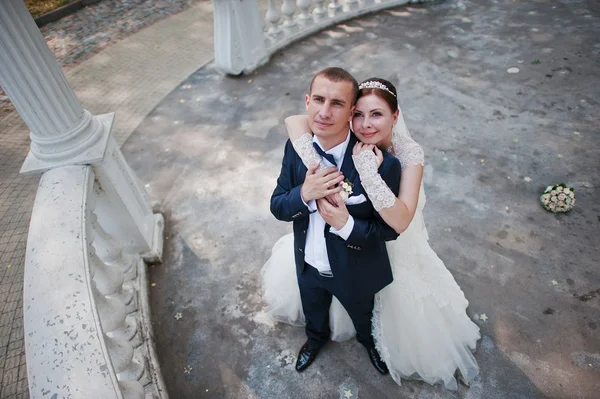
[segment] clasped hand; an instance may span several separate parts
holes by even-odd
[[[370,151],[374,153],[376,157],[376,170],[382,164],[383,160],[383,154],[380,149],[376,146],[372,144],[366,144],[361,142],[357,142],[353,148],[353,156],[357,156],[361,153],[366,151]]]
[[[322,198],[339,193],[343,188],[337,184],[343,181],[344,177],[342,173],[338,171],[335,167],[326,168],[316,173],[319,164],[314,164],[309,167],[306,173],[305,181],[301,189],[301,195],[304,202],[308,203],[308,201]]]
[[[307,171],[304,183],[301,189],[301,195],[303,200],[307,203],[311,200],[316,200],[318,210],[325,222],[339,230],[345,225],[349,217],[349,214],[344,201],[339,194],[343,188],[340,184],[344,179],[343,174],[334,167],[327,168],[317,172],[318,164],[310,165]]]

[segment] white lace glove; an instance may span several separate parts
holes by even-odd
[[[377,212],[384,208],[391,208],[395,203],[396,198],[394,194],[379,174],[378,171],[378,163],[377,156],[371,151],[364,151],[357,155],[353,155],[354,164],[359,174],[362,185]]]
[[[319,167],[317,168],[317,172],[327,167],[322,160],[322,158],[317,152],[313,146],[313,136],[309,133],[305,133],[300,137],[292,142],[293,147],[295,151],[300,157],[304,165],[308,168],[315,163],[319,163]]]

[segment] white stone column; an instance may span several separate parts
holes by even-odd
[[[250,72],[268,61],[263,28],[263,23],[261,19],[257,0],[212,0],[214,17],[214,42],[215,64],[222,71],[228,74],[237,75],[243,72]]]
[[[0,84],[31,131],[31,150],[20,172],[31,174],[39,173],[58,166],[90,163],[102,159],[108,136],[99,120],[82,107],[73,92],[33,19],[22,0],[2,0],[2,6],[0,10]]]
[[[119,217],[110,219],[113,226],[103,225],[107,231],[120,230],[128,247],[145,254],[147,261],[160,261],[162,256],[162,233],[164,229],[164,222],[160,214],[154,215],[146,193],[135,174],[127,164],[119,148],[110,135],[114,114],[93,116],[81,106],[23,1],[19,0],[0,0],[0,84],[31,131],[31,149],[21,169],[22,174],[39,174],[58,167],[70,165],[93,165],[110,202],[114,205],[108,212]]]

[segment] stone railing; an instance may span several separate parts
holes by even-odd
[[[26,250],[23,299],[24,334],[30,398],[141,399],[166,399],[168,395],[163,383],[153,343],[147,287],[146,262],[160,262],[162,258],[164,223],[163,215],[153,213],[148,196],[133,170],[129,167],[111,132],[115,114],[93,115],[80,104],[22,0],[0,0],[0,84],[30,130],[31,148],[21,168],[21,174],[42,174],[32,214]]]
[[[24,324],[30,393],[31,397],[154,399],[168,398],[162,379],[154,349],[148,301],[146,265],[142,255],[127,238],[127,226],[120,220],[122,216],[106,188],[101,168],[74,165],[55,168],[42,175],[33,210],[28,238],[24,282]],[[163,224],[161,215],[157,215],[157,221]]]
[[[268,0],[264,21],[262,18],[258,0],[213,0],[214,16],[214,42],[215,62],[218,68],[228,74],[236,75],[249,72],[266,63],[272,54],[293,42],[340,22],[365,14],[406,4],[427,2],[427,0]]]

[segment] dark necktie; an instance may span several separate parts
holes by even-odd
[[[319,155],[320,155],[326,159],[332,164],[337,167],[337,164],[333,155],[332,154],[328,154],[324,151],[322,149],[316,142],[313,142],[313,146]]]

